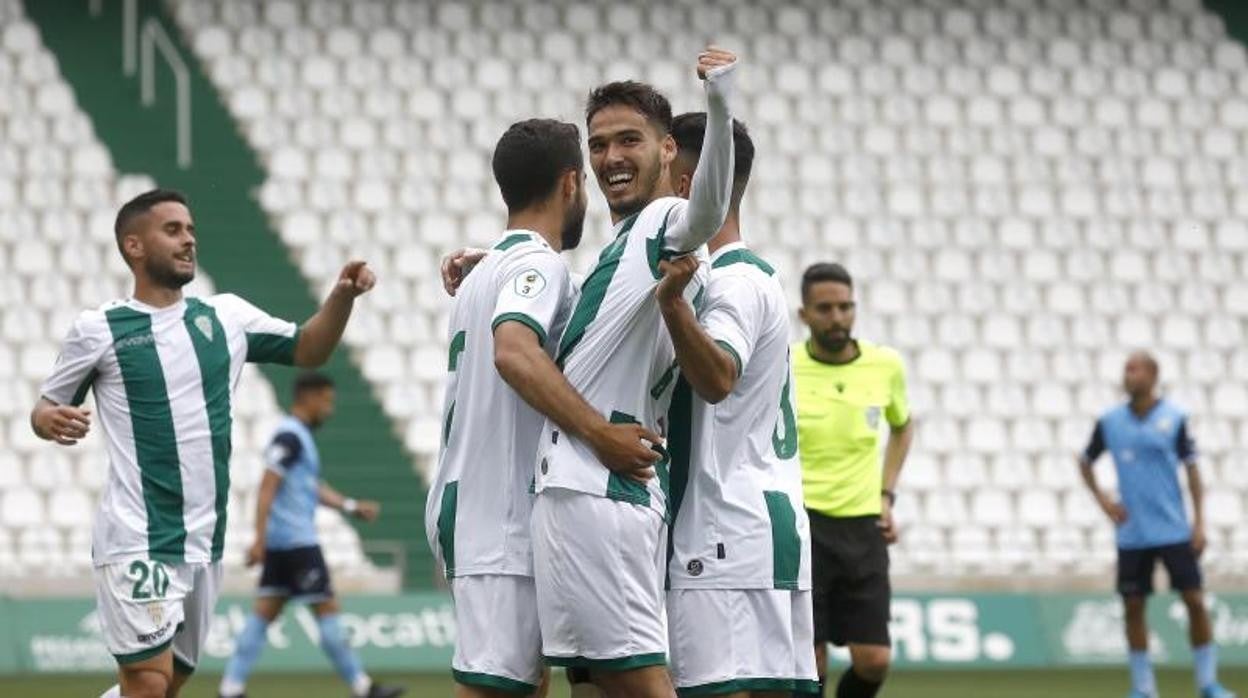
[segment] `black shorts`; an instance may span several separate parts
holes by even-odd
[[[1197,557],[1189,540],[1180,543],[1164,546],[1135,549],[1119,549],[1117,567],[1117,591],[1124,596],[1147,596],[1153,592],[1153,573],[1159,558],[1169,575],[1171,589],[1178,591],[1200,589],[1202,585],[1202,576]]]
[[[891,645],[889,630],[891,591],[887,545],[879,528],[877,516],[837,518],[808,510],[812,544],[813,627],[815,643],[829,642],[839,646],[850,644]]]
[[[257,595],[285,597],[313,603],[333,598],[333,594],[328,567],[325,562],[319,545],[282,550],[266,550],[264,566]]]

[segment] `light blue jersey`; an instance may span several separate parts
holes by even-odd
[[[266,549],[281,550],[317,545],[318,541],[315,523],[315,515],[319,503],[320,465],[319,455],[311,432],[305,424],[293,416],[286,416],[279,425],[265,453],[268,469],[283,478],[271,507],[266,533]]]
[[[1127,513],[1127,520],[1117,528],[1117,541],[1119,549],[1137,549],[1175,544],[1190,540],[1192,533],[1185,507],[1178,472],[1181,465],[1196,462],[1196,448],[1187,428],[1187,416],[1178,406],[1161,398],[1143,418],[1136,415],[1127,403],[1109,410],[1099,419],[1082,459],[1090,465],[1106,450],[1112,454],[1117,472],[1121,502]]]

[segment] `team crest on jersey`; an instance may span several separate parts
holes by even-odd
[[[693,559],[688,562],[687,567],[687,572],[692,576],[700,576],[704,570],[704,566],[701,560],[697,559]]]
[[[1171,418],[1167,416],[1158,419],[1154,425],[1157,431],[1165,433],[1169,431],[1173,425]]]
[[[881,410],[879,406],[870,406],[866,408],[865,413],[866,421],[870,429],[877,429],[879,426]]]
[[[201,315],[195,318],[194,323],[195,326],[206,339],[210,342],[213,340],[213,325],[211,319],[205,315]]]
[[[163,621],[163,604],[159,603],[150,603],[146,605],[146,609],[155,626],[160,626]]]
[[[514,290],[517,295],[526,298],[534,298],[538,296],[545,290],[547,283],[543,275],[536,269],[530,269],[520,273],[515,277],[514,284]]]

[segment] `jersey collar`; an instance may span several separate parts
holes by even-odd
[[[718,249],[711,255],[710,260],[712,265],[722,256],[732,251],[739,250],[748,249],[747,245],[742,241],[738,241],[726,244]]]

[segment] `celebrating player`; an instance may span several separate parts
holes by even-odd
[[[343,631],[340,619],[340,606],[334,594],[317,535],[315,516],[318,505],[330,506],[369,522],[377,518],[381,506],[375,501],[357,501],[342,494],[320,479],[320,457],[312,434],[334,413],[335,392],[332,381],[325,375],[309,371],[296,378],[291,413],[279,425],[265,453],[267,468],[260,483],[255,524],[255,537],[246,559],[248,565],[264,562],[255,607],[237,641],[235,652],[229,661],[218,692],[221,698],[242,698],[248,676],[263,650],[268,626],[280,615],[288,599],[310,604],[317,619],[321,647],[356,698],[393,698],[404,693],[402,688],[374,683],[362,668]]]
[[[709,114],[703,158],[694,176],[689,201],[672,196],[668,169],[675,155],[669,102],[650,86],[634,82],[612,82],[590,92],[586,113],[591,164],[615,222],[615,235],[582,285],[582,293],[560,343],[558,361],[569,381],[599,413],[618,423],[637,423],[656,430],[669,402],[675,373],[674,356],[654,295],[661,260],[696,251],[718,231],[726,215],[732,187],[733,154],[729,102],[735,55],[712,47],[699,55],[698,74],[705,80]],[[664,599],[667,462],[656,463],[655,477],[644,483],[611,471],[584,439],[548,420],[539,443],[533,523],[534,566],[544,655],[550,664],[589,669],[608,696],[640,698],[673,696],[673,689],[665,667],[668,646]],[[684,292],[691,297],[703,286],[700,278]]]
[[[586,443],[595,458],[626,478],[643,477],[658,455],[641,441],[657,441],[660,437],[637,425],[613,425],[576,393],[552,359],[573,308],[576,293],[560,251],[575,248],[581,239],[587,199],[578,130],[574,125],[548,120],[529,120],[512,125],[499,141],[493,156],[493,172],[508,210],[508,229],[459,290],[450,318],[450,357],[444,413],[443,447],[426,508],[427,536],[450,581],[456,609],[457,635],[453,667],[458,697],[535,693],[542,675],[541,644],[530,538],[533,466],[545,414],[561,431]]]
[[[1233,694],[1218,683],[1216,673],[1216,647],[1202,589],[1202,577],[1198,560],[1206,544],[1203,522],[1203,488],[1186,414],[1176,405],[1155,395],[1159,370],[1155,358],[1145,352],[1135,352],[1127,359],[1122,383],[1129,401],[1107,411],[1097,422],[1089,443],[1079,459],[1083,480],[1116,529],[1118,553],[1117,588],[1124,602],[1133,698],[1156,698],[1156,685],[1149,655],[1146,606],[1157,561],[1161,561],[1167,570],[1172,588],[1179,592],[1187,609],[1196,683],[1202,698],[1235,698]],[[1122,500],[1118,503],[1098,486],[1092,465],[1107,450],[1113,455]],[[1180,464],[1185,465],[1192,499],[1193,523],[1188,524],[1178,474]]]
[[[339,342],[356,298],[373,287],[376,278],[363,261],[348,262],[324,305],[301,327],[272,317],[235,295],[220,294],[205,298],[183,298],[182,287],[195,277],[196,231],[185,197],[176,191],[154,190],[136,197],[120,208],[115,225],[116,242],[135,279],[133,296],[81,313],[64,340],[59,358],[30,417],[36,435],[69,447],[87,434],[92,416],[81,405],[88,390],[93,390],[111,464],[94,525],[92,547],[97,604],[106,644],[119,666],[120,683],[104,695],[134,698],[176,696],[198,662],[220,583],[228,497],[233,395],[245,361],[316,367],[325,361]]]
[[[754,149],[746,127],[734,121],[735,172],[729,214],[720,232],[709,243],[712,267],[701,323],[682,293],[699,265],[691,255],[661,265],[666,273],[656,292],[681,371],[669,411],[673,526],[668,601],[673,680],[681,693],[761,698],[787,698],[795,691],[806,693],[818,691],[813,644],[808,521],[803,505],[795,419],[790,395],[789,310],[775,270],[740,241],[740,206],[750,173]],[[687,196],[702,148],[707,118],[702,114],[684,114],[674,119],[672,133],[679,149],[671,174],[678,193]]]
[[[887,545],[897,539],[892,513],[895,490],[914,432],[907,395],[904,365],[895,350],[852,337],[856,310],[852,277],[840,264],[814,264],[805,271],[801,282],[802,307],[798,313],[811,332],[809,341],[793,346],[796,405],[805,499],[810,519],[816,653],[821,688],[826,685],[826,643],[849,646],[851,665],[842,675],[835,690],[837,698],[870,698],[879,692],[891,661],[889,626],[891,594]],[[881,419],[887,424],[889,435],[882,459],[879,446]]]

